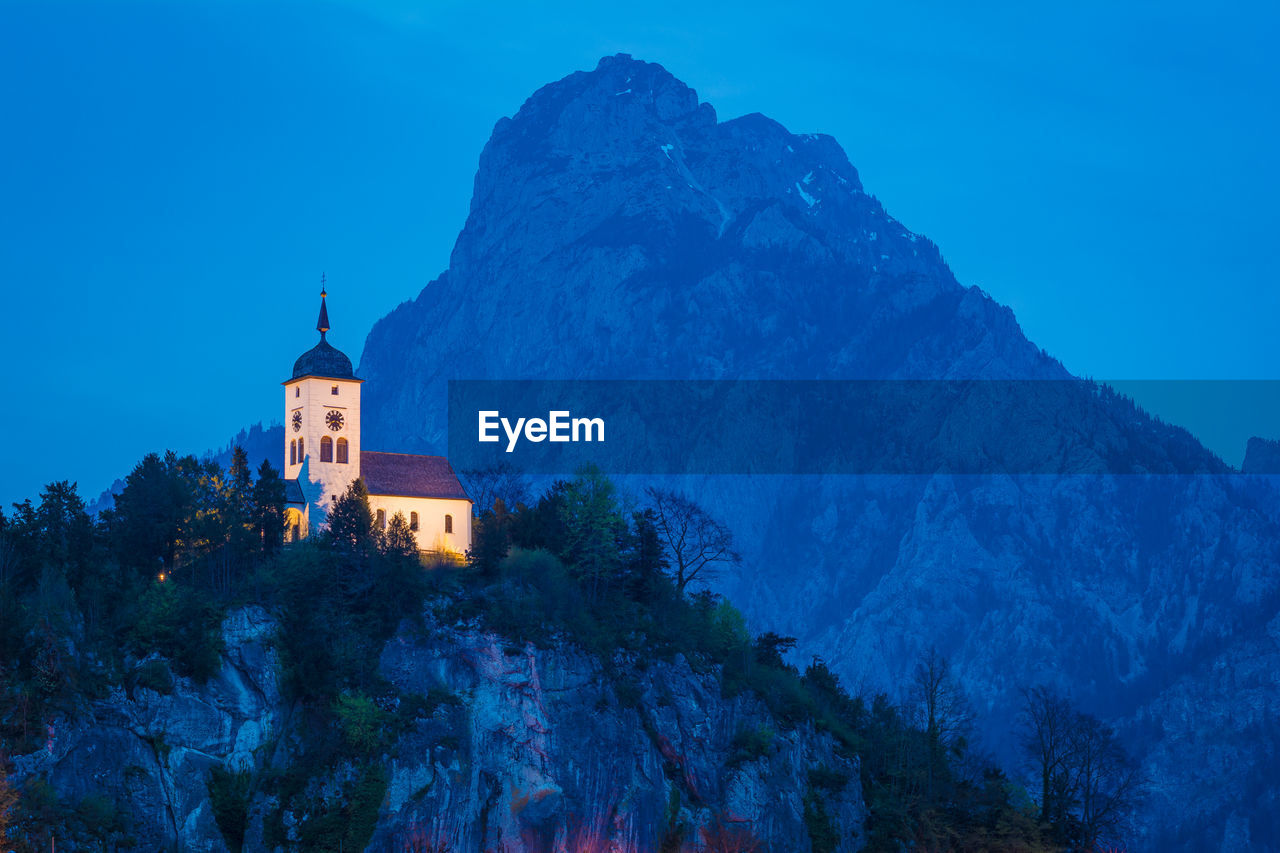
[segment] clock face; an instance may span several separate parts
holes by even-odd
[[[338,431],[343,426],[344,418],[341,412],[334,410],[330,410],[326,415],[326,423],[331,431]]]
[[[301,411],[294,411],[292,418],[293,431],[297,432],[301,430],[303,419]]]

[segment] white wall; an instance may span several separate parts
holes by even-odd
[[[323,523],[334,496],[343,494],[352,481],[360,475],[360,380],[309,377],[285,382],[284,390],[285,446],[285,479],[298,479],[311,510],[308,520],[312,531]],[[327,435],[335,443],[334,462],[321,462],[321,439]],[[290,443],[301,437],[304,442],[304,457],[290,465]],[[328,428],[326,416],[329,411],[339,411],[345,420],[340,430],[334,431]],[[348,440],[348,464],[337,463],[336,442],[340,437]],[[301,430],[294,431],[293,418],[295,410],[303,414]],[[336,385],[338,394],[331,393]]]
[[[420,550],[450,552],[462,556],[472,545],[472,506],[470,501],[457,499],[427,498],[378,495],[370,495],[370,504],[376,521],[378,509],[384,509],[388,525],[397,511],[403,513],[407,523],[411,518],[412,511],[419,514],[419,529],[414,533]],[[444,531],[445,514],[451,515],[453,520],[453,533],[448,535]]]

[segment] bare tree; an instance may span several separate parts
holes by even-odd
[[[1068,701],[1048,688],[1039,686],[1023,690],[1024,744],[1032,764],[1040,779],[1040,819],[1042,823],[1060,825],[1071,805],[1070,777],[1075,745],[1073,734],[1075,712]]]
[[[732,535],[728,528],[683,494],[674,491],[648,487],[646,493],[656,517],[656,525],[670,559],[670,565],[677,588],[683,593],[688,585],[696,580],[704,584],[715,577],[725,565],[740,562],[741,557],[733,548]]]
[[[529,501],[529,481],[523,473],[509,463],[504,462],[482,469],[470,469],[458,472],[473,502],[473,511],[477,517],[483,516],[484,512],[492,508],[495,501],[501,499],[508,509],[512,510]]]
[[[1082,849],[1093,850],[1103,841],[1112,841],[1128,827],[1129,818],[1137,806],[1143,787],[1142,779],[1137,765],[1119,745],[1112,729],[1091,715],[1078,714],[1073,732],[1074,784],[1078,806]]]
[[[953,751],[959,752],[965,745],[972,720],[972,713],[959,686],[951,672],[948,660],[939,653],[936,647],[931,647],[917,666],[912,679],[910,697],[926,735],[929,752],[927,759],[929,793],[932,797],[935,779],[946,763],[946,753]]]
[[[936,647],[931,647],[915,670],[912,686],[912,697],[917,704],[925,732],[932,742],[949,749],[958,747],[969,731],[972,720],[972,714],[962,692],[951,671],[949,661],[939,653]]]
[[[1142,796],[1144,782],[1136,763],[1124,751],[1111,728],[1094,717],[1077,711],[1067,700],[1044,686],[1024,690],[1025,745],[1041,783],[1041,821],[1053,827],[1059,838],[1083,850],[1095,850],[1102,842],[1114,842],[1125,829]]]

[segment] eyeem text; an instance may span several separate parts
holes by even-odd
[[[495,410],[483,410],[478,412],[478,442],[500,442],[499,427],[505,435],[507,440],[506,452],[512,452],[520,438],[537,443],[546,440],[553,442],[604,442],[604,420],[600,418],[571,417],[570,411],[550,411],[546,419],[538,418],[518,418],[513,422]]]

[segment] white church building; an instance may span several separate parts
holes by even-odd
[[[361,380],[354,375],[350,359],[326,341],[329,322],[323,288],[318,323],[319,343],[296,359],[291,378],[284,382],[286,515],[286,539],[302,539],[322,526],[333,503],[357,477],[363,478],[377,526],[384,529],[397,512],[402,513],[422,550],[461,557],[471,546],[472,503],[445,457],[364,450],[361,443]]]

